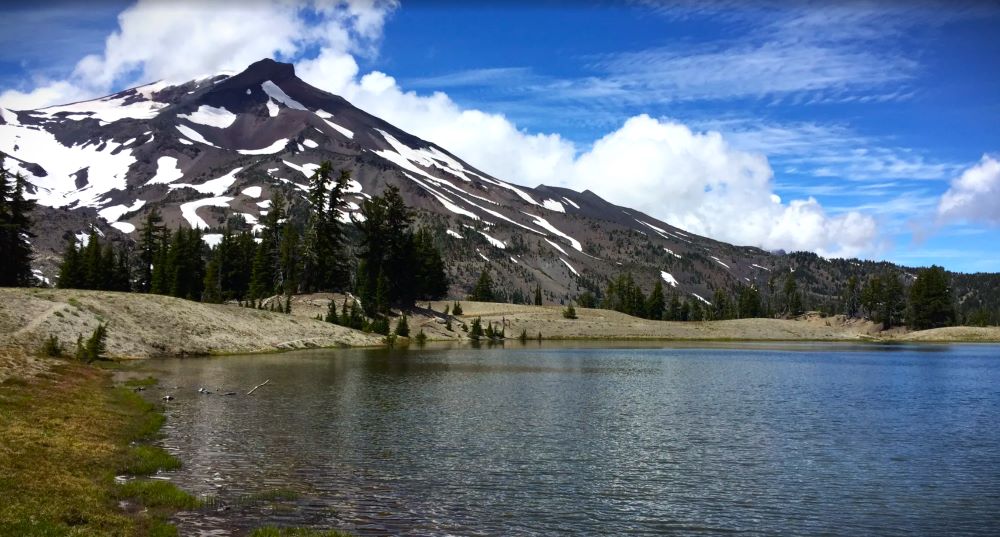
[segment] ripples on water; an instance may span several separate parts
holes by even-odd
[[[275,355],[158,361],[154,366],[176,400],[170,403],[164,445],[185,463],[170,479],[192,493],[215,496],[231,509],[180,515],[182,535],[237,535],[262,524],[290,524],[345,529],[361,535],[552,535],[687,534],[997,535],[1000,522],[1000,348],[993,346],[906,347],[854,346],[638,349],[509,347],[504,349],[412,350],[324,350]],[[241,496],[279,487],[298,490],[302,497],[294,502],[240,504]],[[230,397],[197,394],[198,387],[239,393]],[[272,381],[249,397],[246,390],[268,378]]]

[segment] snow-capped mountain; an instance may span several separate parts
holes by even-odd
[[[40,266],[50,277],[64,237],[80,233],[93,221],[112,233],[133,234],[151,207],[159,208],[167,224],[208,229],[207,241],[232,214],[240,212],[251,225],[258,221],[278,189],[293,200],[302,198],[308,178],[324,159],[352,172],[349,210],[356,212],[361,201],[391,183],[399,186],[407,203],[418,210],[418,220],[434,229],[445,253],[456,298],[471,287],[484,265],[489,264],[501,289],[529,296],[537,283],[546,291],[548,301],[571,300],[584,290],[603,288],[608,278],[627,271],[647,290],[655,279],[690,300],[710,301],[715,287],[734,289],[738,283],[764,286],[771,276],[802,263],[796,258],[727,244],[691,234],[642,213],[608,203],[595,194],[545,186],[529,188],[485,174],[439,146],[409,134],[335,96],[297,79],[292,65],[262,59],[238,74],[209,76],[173,86],[160,82],[130,89],[100,99],[28,111],[0,110],[0,151],[8,155],[7,166],[29,178],[30,196],[38,201],[36,249]]]

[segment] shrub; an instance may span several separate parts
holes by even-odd
[[[61,345],[55,335],[49,335],[42,345],[40,352],[41,356],[54,357],[58,357],[62,356],[63,350]]]

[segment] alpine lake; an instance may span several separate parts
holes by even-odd
[[[500,347],[429,346],[404,349],[328,349],[261,355],[153,360],[147,366],[161,382],[146,395],[158,399],[169,393],[162,446],[182,460],[183,469],[158,475],[209,501],[205,508],[175,516],[181,535],[241,535],[262,524],[333,528],[359,535],[993,535],[1000,533],[1000,346],[974,345],[574,343],[508,343]]]

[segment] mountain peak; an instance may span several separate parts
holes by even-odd
[[[265,58],[250,65],[242,72],[230,78],[230,80],[240,84],[258,84],[269,80],[275,83],[296,78],[294,67],[292,64],[279,62],[269,58]]]

